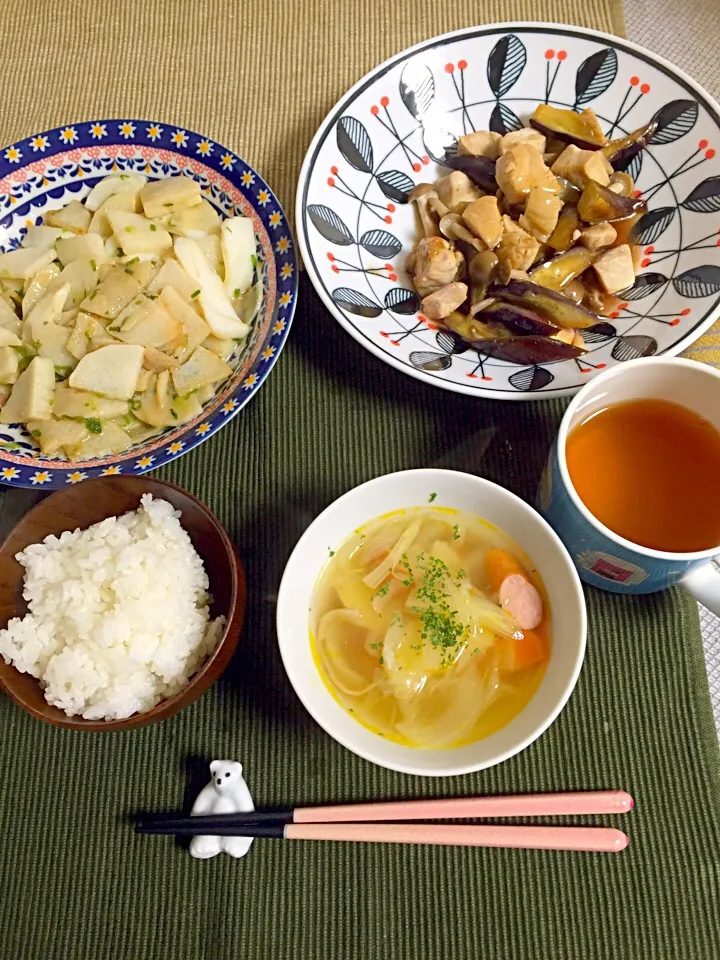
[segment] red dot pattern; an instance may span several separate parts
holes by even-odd
[[[380,101],[381,106],[386,108],[389,104],[389,99],[387,96],[383,96]]]
[[[450,74],[454,73],[454,68],[455,70],[454,64],[450,63],[447,63],[444,68],[446,73]]]
[[[645,83],[641,85],[640,89],[642,94],[646,94],[650,92],[650,85],[649,85]]]
[[[639,78],[636,76],[632,76],[629,81],[631,86],[637,86],[640,82]]]
[[[549,60],[553,59],[555,55],[555,51],[552,49],[547,49],[545,53],[545,58]]]
[[[563,50],[560,50],[557,55],[557,59],[560,61],[564,61],[565,60],[567,56],[567,52]]]
[[[458,63],[458,68],[462,71],[464,71],[467,67],[468,66],[467,62],[463,59],[461,59]]]
[[[709,146],[709,143],[707,139],[703,139],[698,142],[698,149],[703,150]]]

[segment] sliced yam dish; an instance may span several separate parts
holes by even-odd
[[[0,423],[24,424],[44,455],[76,461],[121,452],[162,430],[192,420],[234,371],[227,361],[248,335],[263,292],[256,271],[256,241],[252,220],[237,215],[223,219],[202,194],[199,183],[184,175],[154,181],[133,172],[110,175],[94,185],[83,201],[74,199],[61,208],[47,212],[42,222],[28,227],[19,248],[0,254]]]
[[[580,357],[586,350],[582,332],[616,309],[623,293],[635,283],[639,249],[632,242],[632,227],[646,208],[644,200],[636,197],[634,181],[624,170],[630,160],[649,144],[655,131],[653,123],[619,140],[608,140],[591,108],[578,112],[541,103],[526,126],[505,135],[478,130],[459,137],[456,154],[447,154],[441,163],[450,170],[433,183],[417,183],[408,199],[416,206],[420,235],[406,263],[425,317],[460,336],[471,347],[490,356],[513,363],[532,364]]]

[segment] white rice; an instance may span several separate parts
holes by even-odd
[[[30,545],[15,558],[26,568],[24,594],[30,609],[24,618],[14,618],[0,633],[0,653],[7,662],[41,680],[46,700],[70,716],[79,715],[88,719],[122,719],[147,710],[179,691],[218,643],[226,618],[209,619],[208,579],[203,564],[171,504],[145,494],[138,510],[117,518],[111,517],[86,529],[47,537],[43,543]]]

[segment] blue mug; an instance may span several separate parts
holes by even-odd
[[[601,374],[583,387],[568,406],[552,449],[538,491],[537,508],[555,530],[567,548],[583,581],[610,592],[629,594],[651,593],[679,583],[716,615],[720,615],[720,544],[706,550],[689,553],[673,553],[643,547],[618,535],[595,518],[580,499],[571,482],[566,461],[566,443],[570,431],[594,412],[613,404],[641,398],[656,398],[678,403],[696,412],[720,430],[720,371],[707,365],[676,358],[646,358],[627,362]],[[718,497],[720,493],[720,480],[718,476]]]

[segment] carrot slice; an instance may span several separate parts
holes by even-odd
[[[524,630],[522,639],[517,640],[510,638],[502,641],[501,654],[501,667],[509,672],[515,672],[545,661],[548,655],[548,649],[547,640],[543,632],[532,630]]]
[[[485,564],[486,574],[490,588],[493,592],[498,593],[503,582],[509,575],[520,574],[524,579],[529,580],[527,573],[514,557],[506,551],[498,548],[490,549],[485,558]]]

